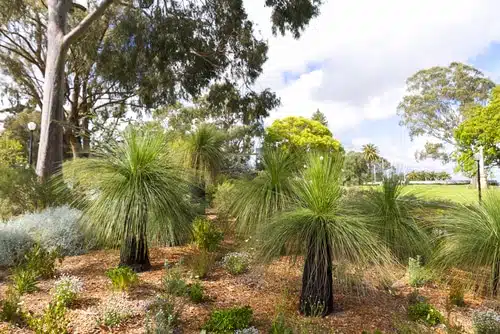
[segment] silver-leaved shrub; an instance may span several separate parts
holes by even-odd
[[[80,255],[86,252],[88,247],[85,241],[84,235],[80,227],[79,220],[81,213],[79,210],[71,208],[67,206],[50,208],[38,213],[31,213],[20,216],[0,224],[0,266],[9,266],[14,264],[23,257],[26,251],[30,249],[35,242],[39,242],[42,247],[48,250],[58,249],[62,256]]]

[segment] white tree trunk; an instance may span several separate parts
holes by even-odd
[[[67,25],[67,14],[72,4],[72,0],[48,0],[47,48],[46,67],[44,79],[43,96],[43,104],[41,118],[41,129],[36,171],[39,178],[44,181],[51,175],[60,168],[63,158],[63,131],[62,122],[64,118],[64,112],[63,108],[64,100],[64,67],[66,51],[64,45],[64,41]]]
[[[66,35],[68,12],[72,5],[73,0],[47,0],[48,13],[47,34],[47,46],[46,67],[44,79],[40,137],[36,171],[39,178],[43,182],[61,167],[63,156],[63,131],[62,122],[64,118],[64,69],[66,52],[70,44],[85,32],[93,22],[103,15],[106,9],[112,4],[113,0],[103,0],[93,13],[89,14],[72,30]]]

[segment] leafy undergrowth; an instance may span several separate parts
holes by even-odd
[[[113,333],[144,333],[146,316],[145,305],[152,300],[162,291],[162,279],[165,275],[165,260],[172,266],[179,267],[187,284],[199,283],[202,287],[205,295],[202,302],[196,304],[185,295],[183,309],[180,318],[180,325],[184,333],[198,333],[214,310],[235,307],[250,306],[253,312],[252,326],[258,328],[261,333],[268,333],[276,316],[278,304],[288,323],[303,333],[355,333],[381,331],[388,334],[392,329],[396,318],[406,316],[406,295],[414,289],[408,286],[389,292],[380,287],[366,290],[366,285],[362,294],[350,293],[344,289],[336,288],[335,301],[339,308],[336,313],[322,319],[305,319],[296,312],[301,284],[301,263],[291,267],[287,259],[280,260],[267,267],[253,265],[244,274],[233,276],[220,264],[216,265],[202,281],[190,274],[188,265],[177,265],[196,252],[194,246],[159,248],[151,249],[151,262],[154,267],[151,271],[139,274],[139,282],[128,291],[130,317],[111,329]],[[72,331],[80,333],[112,332],[104,327],[96,331],[95,312],[114,294],[105,272],[110,268],[115,267],[119,260],[119,254],[115,251],[97,251],[81,256],[67,257],[58,268],[57,277],[62,273],[79,277],[83,282],[85,288],[76,302],[72,304],[67,314]],[[50,291],[56,279],[49,279],[38,282],[39,290],[31,294],[22,296],[23,305],[30,311],[40,314],[51,299]],[[428,285],[419,289],[421,294],[427,297],[429,301],[446,316],[445,309],[447,298],[446,288],[441,289]],[[472,312],[470,308],[479,308],[482,301],[466,295],[467,307],[454,310],[452,314],[453,320],[471,328],[470,321]],[[30,333],[25,329],[7,329],[7,323],[0,323],[0,334],[4,329],[9,333]],[[6,290],[6,279],[0,279],[0,299],[4,298]],[[369,274],[365,274],[365,284],[369,284]],[[230,249],[232,244],[225,242],[224,247]],[[0,269],[0,277],[7,276]]]

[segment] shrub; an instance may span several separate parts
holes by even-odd
[[[418,287],[422,286],[427,282],[427,278],[428,274],[426,270],[422,265],[420,256],[415,257],[417,258],[409,258],[408,267],[409,284],[414,287]]]
[[[250,261],[249,255],[246,253],[228,253],[223,260],[223,264],[227,271],[233,275],[238,275],[244,273],[248,268]]]
[[[178,326],[181,313],[181,307],[177,304],[175,299],[168,296],[158,296],[145,308],[147,309],[146,316],[146,334],[169,334],[174,333]]]
[[[213,267],[216,261],[216,256],[213,254],[206,251],[203,251],[199,253],[190,257],[188,263],[192,272],[194,276],[201,279],[205,278],[210,271]]]
[[[475,334],[496,334],[500,333],[500,314],[497,313],[491,310],[486,311],[478,311],[474,312],[473,317],[473,326]]]
[[[62,258],[58,249],[53,249],[49,251],[42,247],[39,243],[35,243],[33,247],[25,254],[22,264],[23,267],[32,272],[38,277],[45,278],[50,278],[54,277],[56,271],[55,268],[55,263],[57,259],[62,260]]]
[[[11,278],[14,289],[21,295],[28,293],[34,292],[38,290],[37,283],[37,279],[38,277],[34,271],[23,267],[16,267],[13,271]]]
[[[9,286],[6,293],[6,299],[0,302],[0,321],[4,321],[9,322],[13,324],[22,324],[25,320],[25,315],[21,308],[20,303],[20,294],[11,286]]]
[[[205,218],[197,217],[193,223],[193,231],[194,241],[198,248],[202,250],[211,252],[216,250],[223,239],[223,234],[214,224],[214,223]]]
[[[408,315],[411,321],[422,321],[432,326],[443,323],[444,322],[444,318],[440,312],[433,307],[433,306],[426,302],[418,302],[414,304],[408,306]]]
[[[123,267],[112,268],[106,271],[106,275],[111,281],[113,289],[120,291],[127,291],[134,285],[138,282],[138,275],[130,267],[126,266],[121,266]]]
[[[38,213],[32,213],[21,216],[0,225],[0,266],[10,266],[19,262],[36,241],[39,242],[41,247],[50,251],[58,249],[61,256],[69,256],[82,254],[86,252],[89,246],[85,242],[84,235],[80,228],[79,219],[81,215],[80,211],[65,206],[57,208],[50,208]]]
[[[204,298],[204,292],[203,288],[201,284],[197,282],[198,283],[193,283],[189,288],[188,294],[192,302],[193,301],[195,303],[199,303],[203,302]]]
[[[244,307],[236,307],[227,309],[217,310],[212,312],[209,319],[202,328],[210,332],[223,333],[229,331],[248,328],[252,319],[253,311],[248,305]]]
[[[61,303],[57,302],[51,302],[41,315],[34,315],[36,316],[28,315],[27,317],[27,321],[30,328],[38,334],[63,334],[68,333],[68,326],[69,322],[66,318],[66,310],[65,306]]]
[[[70,305],[74,302],[80,292],[81,293],[83,290],[83,283],[78,277],[72,276],[62,275],[55,283],[54,290],[53,288],[54,299],[58,302],[66,306]]]
[[[176,268],[168,271],[163,279],[163,283],[164,289],[166,293],[175,296],[183,296],[188,292],[188,288],[186,282],[182,279],[181,272]]]
[[[448,298],[450,303],[457,306],[461,307],[465,306],[464,295],[464,291],[463,286],[455,282],[451,285]]]
[[[118,325],[123,321],[131,316],[132,316],[131,306],[129,301],[125,295],[113,295],[111,298],[107,299],[104,303],[100,305],[97,311],[97,316],[96,321],[98,325],[103,326],[110,327],[114,327]]]

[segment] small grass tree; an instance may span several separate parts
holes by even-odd
[[[332,260],[360,263],[379,263],[389,261],[390,258],[386,249],[366,226],[357,213],[353,211],[343,197],[341,187],[341,170],[343,163],[342,158],[336,155],[328,154],[321,156],[313,153],[308,159],[306,166],[293,181],[291,203],[285,211],[276,213],[268,224],[264,226],[260,237],[263,241],[261,248],[263,259],[270,259],[285,253],[296,255],[305,255],[305,261],[302,280],[302,289],[300,301],[300,312],[309,316],[326,315],[334,311],[332,265]]]
[[[284,209],[292,193],[291,184],[291,179],[296,168],[296,163],[295,156],[288,151],[266,145],[261,160],[262,169],[256,177],[251,181],[244,181],[236,185],[236,190],[234,198],[234,202],[230,205],[230,210],[232,214],[237,220],[237,225],[239,230],[246,233],[253,233],[261,226],[265,224],[273,214]]]
[[[498,296],[498,291],[500,280],[500,193],[493,191],[489,191],[484,197],[482,203],[471,205],[460,205],[451,209],[450,213],[443,218],[440,228],[445,232],[442,234],[436,257],[433,262],[442,268],[447,268],[455,266],[464,269],[474,271],[479,271],[485,268],[489,268],[491,274],[486,276],[489,282],[482,282],[489,285],[494,296]],[[480,275],[476,275],[478,281]]]
[[[106,243],[114,246],[120,243],[120,265],[126,265],[137,271],[147,270],[151,267],[148,254],[148,239],[169,244],[176,244],[183,236],[188,234],[192,214],[187,200],[188,194],[187,186],[182,171],[173,165],[165,136],[162,132],[153,130],[129,128],[123,134],[123,139],[108,144],[101,150],[88,159],[77,159],[64,164],[65,176],[83,188],[86,195],[79,199],[84,209],[83,221],[86,229],[96,237]]]
[[[415,196],[409,195],[404,193],[404,187],[399,176],[393,175],[383,179],[380,188],[366,192],[366,196],[361,196],[360,208],[365,211],[368,224],[371,229],[386,245],[392,252],[395,257],[404,262],[410,257],[414,257],[418,255],[426,256],[430,254],[431,249],[430,238],[425,229],[425,221],[424,217],[427,213],[424,211],[432,209],[431,205],[419,200]]]

